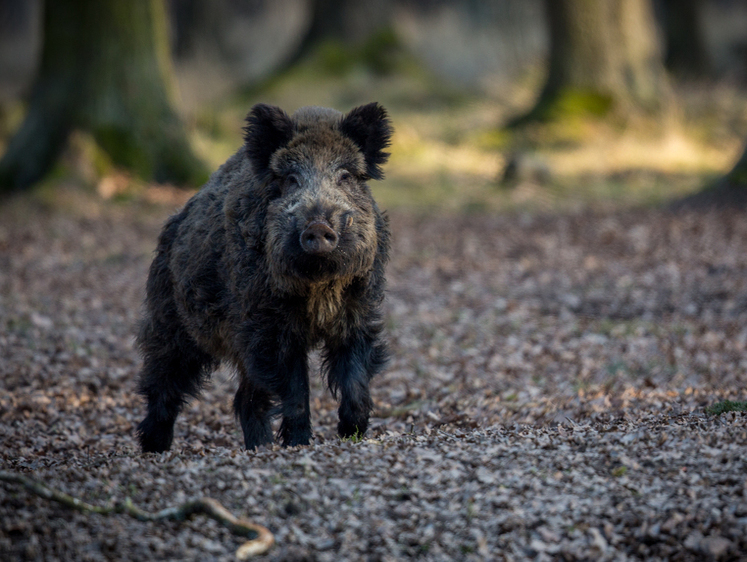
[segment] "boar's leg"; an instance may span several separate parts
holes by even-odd
[[[369,383],[372,377],[383,369],[386,362],[387,354],[384,343],[378,340],[378,330],[373,330],[372,334],[361,332],[344,342],[328,343],[325,349],[324,357],[328,372],[328,385],[334,396],[340,398],[338,432],[341,437],[361,436],[367,431],[370,412],[374,409],[369,390]]]
[[[308,445],[312,434],[311,430],[309,397],[310,393],[306,354],[303,350],[300,355],[291,358],[286,377],[278,389],[278,393],[281,400],[282,420],[278,435],[284,446]]]
[[[245,446],[247,450],[252,450],[262,445],[271,444],[273,440],[272,431],[270,423],[270,413],[272,405],[271,396],[267,391],[250,382],[246,374],[242,372],[242,378],[234,400],[234,410],[243,430]]]
[[[254,340],[252,346],[250,376],[280,399],[280,410],[282,421],[278,433],[278,437],[284,446],[308,445],[312,435],[310,417],[309,394],[309,385],[306,349],[302,343],[292,336],[265,328],[261,338]],[[270,326],[269,321],[263,326]]]
[[[215,360],[209,355],[201,351],[182,328],[147,326],[142,330],[139,342],[144,354],[144,365],[140,376],[138,392],[147,398],[147,415],[137,428],[139,441],[143,452],[163,452],[171,446],[176,418],[189,397],[197,397],[204,380],[215,365]]]

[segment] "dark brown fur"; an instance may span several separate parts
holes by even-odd
[[[307,355],[311,349],[321,344],[329,388],[340,400],[338,432],[343,436],[365,433],[372,404],[368,390],[370,378],[383,368],[386,358],[380,310],[384,295],[384,271],[389,249],[389,232],[386,217],[379,210],[365,181],[383,177],[380,167],[386,160],[391,128],[385,111],[377,104],[362,106],[345,115],[325,108],[301,108],[291,118],[279,108],[257,104],[247,118],[245,145],[213,175],[208,183],[164,226],[148,279],[145,317],[137,340],[145,360],[138,389],[148,400],[148,413],[137,429],[143,451],[162,451],[170,448],[175,420],[188,396],[197,396],[205,379],[221,360],[234,365],[240,380],[234,404],[248,450],[272,441],[270,418],[276,412],[283,415],[279,436],[285,445],[307,444],[311,436]]]

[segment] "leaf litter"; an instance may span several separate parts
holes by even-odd
[[[238,516],[262,524],[274,533],[277,546],[260,560],[403,559],[530,560],[737,560],[747,549],[747,415],[741,411],[707,414],[707,406],[747,400],[747,225],[743,211],[726,208],[673,213],[662,208],[539,215],[535,214],[480,215],[393,213],[394,251],[389,273],[387,321],[393,355],[389,368],[372,385],[375,408],[369,433],[360,441],[336,438],[336,406],[319,376],[313,378],[312,409],[315,437],[309,447],[244,452],[230,403],[237,383],[225,369],[216,373],[201,399],[187,406],[178,421],[173,449],[161,455],[141,455],[133,431],[145,410],[134,390],[140,360],[132,342],[152,251],[167,207],[103,203],[93,212],[54,212],[22,198],[0,208],[0,468],[30,476],[90,503],[131,502],[151,512],[202,495],[212,497]],[[151,523],[72,512],[4,483],[0,487],[0,559],[117,560],[148,559],[231,560],[241,540],[213,521]]]

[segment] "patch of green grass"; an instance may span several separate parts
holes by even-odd
[[[705,408],[706,413],[716,416],[727,412],[747,412],[747,401],[735,401],[725,400],[712,405]]]
[[[356,426],[356,430],[354,434],[348,437],[341,437],[341,441],[346,442],[350,442],[356,444],[361,442],[364,440],[364,436]]]
[[[623,465],[620,466],[612,470],[611,474],[615,477],[620,477],[624,476],[627,472],[627,467]]]

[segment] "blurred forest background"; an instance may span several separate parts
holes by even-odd
[[[524,0],[188,0],[117,2],[0,0],[0,155],[0,192],[33,186],[35,195],[61,203],[74,190],[120,200],[163,196],[172,187],[196,187],[240,145],[243,116],[256,101],[278,104],[289,112],[303,105],[331,106],[343,111],[375,99],[390,109],[396,130],[387,179],[376,191],[384,207],[492,210],[531,206],[546,210],[569,206],[652,203],[681,198],[713,185],[746,185],[744,148],[747,132],[747,5],[742,0],[606,0],[597,2]]]

